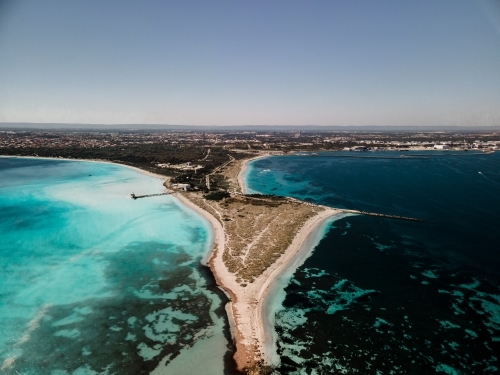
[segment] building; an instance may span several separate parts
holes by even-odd
[[[439,150],[443,150],[451,148],[447,145],[439,144],[435,144],[434,147],[434,149]]]
[[[175,184],[171,184],[172,188],[180,190],[188,191],[192,190],[191,184],[183,183],[179,183]]]

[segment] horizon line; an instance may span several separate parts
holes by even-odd
[[[258,127],[314,127],[318,128],[337,127],[401,127],[403,128],[408,127],[431,128],[435,127],[444,128],[456,127],[457,128],[493,128],[497,127],[500,128],[500,124],[492,125],[420,125],[416,124],[408,125],[402,125],[398,124],[394,125],[376,125],[372,124],[354,125],[342,125],[334,124],[328,125],[306,124],[299,125],[293,124],[231,124],[227,125],[213,124],[180,124],[158,123],[109,123],[77,122],[30,122],[0,121],[0,126],[11,125],[64,125],[77,126],[81,125],[100,126],[134,126],[177,127]]]

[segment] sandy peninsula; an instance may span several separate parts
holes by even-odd
[[[250,373],[257,374],[268,365],[275,364],[276,355],[274,325],[265,300],[273,288],[276,279],[286,273],[290,274],[303,262],[310,252],[311,237],[314,231],[333,216],[339,214],[338,210],[313,205],[284,197],[248,197],[238,192],[244,190],[242,173],[247,162],[254,159],[243,161],[236,161],[219,172],[224,176],[235,193],[229,198],[218,201],[205,200],[201,193],[179,192],[175,194],[179,200],[197,212],[209,221],[215,233],[213,249],[207,262],[213,273],[219,286],[229,297],[230,301],[226,309],[228,313],[237,350],[234,358],[240,370],[246,369]]]
[[[214,233],[212,249],[204,261],[211,269],[218,285],[227,295],[230,301],[226,307],[232,334],[236,347],[235,360],[239,369],[251,374],[258,374],[269,365],[276,364],[275,332],[272,312],[269,307],[273,289],[282,288],[276,281],[292,274],[309,255],[319,228],[325,225],[331,217],[342,213],[342,211],[315,205],[284,197],[250,197],[245,195],[244,174],[247,162],[270,155],[260,155],[246,160],[234,160],[216,173],[226,180],[232,193],[231,197],[218,201],[206,200],[201,192],[191,192],[177,191],[172,194],[185,205],[198,213],[210,223]],[[139,172],[165,181],[168,186],[168,177],[158,175],[133,167],[124,165]],[[84,162],[114,163],[102,160],[80,160]],[[80,161],[75,159],[67,159],[73,161]]]

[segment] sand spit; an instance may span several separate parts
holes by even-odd
[[[319,227],[341,211],[330,208],[312,205],[284,197],[249,197],[239,193],[240,186],[244,189],[242,170],[247,162],[254,159],[235,162],[219,172],[224,176],[235,193],[229,198],[218,201],[211,201],[204,199],[201,193],[178,192],[174,194],[180,201],[197,212],[209,221],[215,232],[213,249],[207,262],[213,273],[220,288],[224,290],[230,300],[226,308],[232,328],[232,333],[237,348],[235,359],[240,370],[249,369],[249,373],[257,374],[263,365],[271,365],[276,363],[275,333],[266,298],[271,298],[276,279],[283,278],[284,274],[291,274],[307,257],[311,250],[311,239]]]
[[[276,279],[286,272],[294,271],[301,264],[296,264],[292,271],[290,268],[291,264],[295,258],[301,258],[302,262],[312,250],[309,246],[304,246],[308,241],[316,228],[326,220],[341,212],[333,209],[329,209],[319,213],[307,221],[296,235],[291,244],[277,261],[262,274],[254,284],[248,294],[252,294],[251,298],[247,297],[247,301],[256,300],[258,301],[255,307],[251,309],[251,314],[250,320],[252,325],[255,325],[255,337],[259,344],[262,357],[266,362],[271,364],[274,362],[273,358],[276,354],[274,331],[274,322],[270,321],[266,309],[266,299],[269,295],[272,285]]]
[[[233,237],[238,235],[233,222],[224,220],[230,218],[228,209],[219,209],[218,204],[211,202],[203,202],[201,197],[186,193],[176,193],[175,196],[183,203],[197,212],[208,220],[214,229],[215,235],[213,249],[208,264],[214,274],[218,284],[231,299],[227,310],[233,329],[232,333],[236,343],[237,350],[235,358],[239,368],[251,367],[259,363],[272,363],[275,352],[274,338],[270,332],[275,330],[266,314],[264,302],[275,279],[287,270],[290,263],[297,257],[305,258],[311,249],[304,245],[315,228],[327,219],[341,212],[333,209],[313,209],[309,206],[302,206],[296,203],[283,203],[279,206],[289,205],[288,209],[281,208],[283,214],[290,215],[290,208],[303,212],[297,219],[300,223],[298,230],[286,231],[291,243],[283,247],[275,259],[269,259],[265,265],[257,264],[253,272],[241,272],[253,266],[248,252],[246,256],[248,261],[235,266],[232,262],[234,257],[245,257],[239,251],[233,256],[227,254],[237,251]],[[248,251],[248,245],[254,243],[250,251],[265,259],[270,255],[261,248],[266,245],[259,234],[264,233],[256,230],[255,235],[240,243],[244,249]],[[278,210],[263,206],[257,206],[261,214],[251,217],[258,217],[266,224],[265,210],[270,215],[278,217],[276,227],[285,227],[290,224],[281,220]],[[234,212],[242,212],[241,208],[246,202],[231,202],[228,206],[235,205]],[[273,231],[266,234],[267,246],[272,245],[269,239],[278,235]],[[215,216],[220,216],[223,220],[218,220]],[[211,208],[212,213],[207,212]]]

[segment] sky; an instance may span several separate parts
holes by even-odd
[[[500,0],[323,0],[212,1],[46,0],[0,1],[0,122],[32,122],[102,124],[249,125],[500,125]]]

